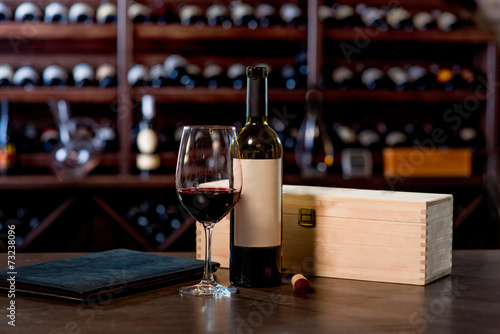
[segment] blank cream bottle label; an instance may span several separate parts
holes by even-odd
[[[240,199],[234,210],[235,217],[234,234],[234,245],[242,247],[269,247],[276,246],[281,244],[281,201],[282,159],[241,159],[243,179],[243,185]]]

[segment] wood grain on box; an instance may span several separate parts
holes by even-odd
[[[452,195],[351,189],[284,185],[283,190],[283,272],[329,277],[424,285],[451,272],[452,230],[452,216],[453,200]],[[221,263],[222,267],[229,267],[229,216],[214,227],[212,246],[212,259]],[[298,224],[298,213],[301,208],[315,209],[315,227],[305,227]],[[204,242],[203,229],[198,223],[197,230],[197,258],[204,258]]]

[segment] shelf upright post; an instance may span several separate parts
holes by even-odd
[[[130,165],[131,149],[129,140],[133,119],[133,108],[132,89],[127,80],[127,72],[131,65],[131,61],[133,54],[133,24],[127,15],[127,11],[130,0],[117,0],[118,13],[117,14],[117,82],[118,80],[117,94],[118,98],[117,103],[117,125],[119,137],[119,155],[118,162],[120,175],[125,175],[130,174]]]
[[[307,14],[308,18],[307,37],[307,57],[308,65],[307,84],[308,88],[316,88],[319,84],[320,71],[322,63],[323,45],[322,47],[323,39],[323,27],[319,24],[318,13],[318,0],[309,0],[307,3]]]

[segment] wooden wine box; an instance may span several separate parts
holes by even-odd
[[[424,285],[450,273],[452,265],[452,235],[453,195],[319,187],[283,185],[283,272],[317,276],[420,285]],[[212,246],[212,260],[221,263],[221,267],[229,267],[229,215],[214,226]],[[204,234],[202,225],[197,223],[197,258],[204,259]]]
[[[472,174],[472,159],[473,155],[472,150],[465,148],[442,148],[432,147],[428,148],[422,147],[401,147],[397,148],[384,148],[383,153],[383,157],[384,175],[390,177],[470,177]]]

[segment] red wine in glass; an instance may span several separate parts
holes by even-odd
[[[216,223],[227,215],[238,201],[241,191],[233,188],[219,188],[203,187],[201,188],[192,187],[188,188],[182,188],[177,191],[182,204],[198,222]]]

